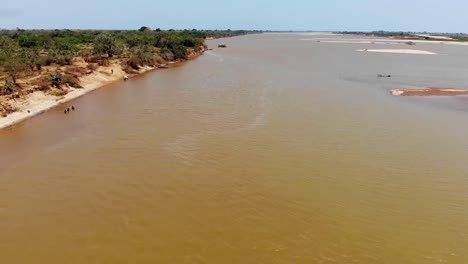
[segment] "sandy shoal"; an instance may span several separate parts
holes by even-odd
[[[432,87],[434,88],[412,89],[397,89],[391,90],[391,94],[397,96],[451,96],[468,95],[468,89],[462,89],[444,88],[440,88]]]
[[[407,54],[430,55],[437,55],[437,53],[435,53],[428,51],[421,50],[405,49],[359,49],[356,51],[363,52],[367,52],[386,53]]]
[[[408,39],[409,40],[402,39],[382,38],[384,37],[380,38],[302,38],[298,40],[305,41],[315,41],[320,40],[321,42],[334,41],[341,41],[338,43],[348,43],[353,44],[357,42],[364,44],[372,44],[376,42],[384,42],[387,44],[404,44],[408,42],[418,43],[433,44],[438,44],[455,45],[468,46],[468,42],[455,41],[443,40],[416,40]]]

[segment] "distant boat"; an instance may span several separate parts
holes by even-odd
[[[166,64],[162,64],[157,67],[161,69],[166,69],[170,67]]]
[[[224,43],[222,43],[217,46],[220,48],[227,48],[227,45]]]
[[[127,76],[125,76],[123,77],[124,81],[126,81],[130,78]]]

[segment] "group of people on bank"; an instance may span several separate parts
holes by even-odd
[[[70,108],[68,108],[64,110],[64,114],[68,114],[70,112]],[[73,106],[71,108],[73,112],[75,109],[75,107]]]

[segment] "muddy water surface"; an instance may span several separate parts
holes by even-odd
[[[349,37],[287,34],[266,34],[227,39],[228,49],[216,49],[217,41],[208,42],[214,49],[196,60],[169,70],[152,72],[125,82],[113,84],[72,102],[77,110],[65,116],[61,107],[0,133],[0,258],[2,263],[458,263],[468,263],[468,100],[464,98],[411,98],[391,97],[389,90],[402,87],[445,87],[468,88],[468,47],[437,44],[417,44],[414,48],[434,52],[438,56],[366,53],[355,50],[369,48],[413,48],[403,44],[323,43],[317,39],[344,40]],[[393,78],[377,78],[377,74],[391,74]]]

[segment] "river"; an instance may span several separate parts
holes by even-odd
[[[208,42],[213,49],[197,59],[170,69],[150,72],[125,82],[114,83],[42,115],[0,132],[0,254],[2,263],[467,263],[468,257],[468,97],[393,97],[389,92],[393,88],[434,86],[468,88],[468,46],[418,43],[414,46],[395,43],[352,43],[356,36],[302,35],[292,33],[252,35]],[[358,52],[376,46],[380,48],[418,49],[434,52],[440,55],[391,54]],[[63,107],[77,107],[69,115],[63,115]],[[227,49],[215,48],[220,41],[227,42]],[[391,74],[392,78],[378,78],[377,74]]]

